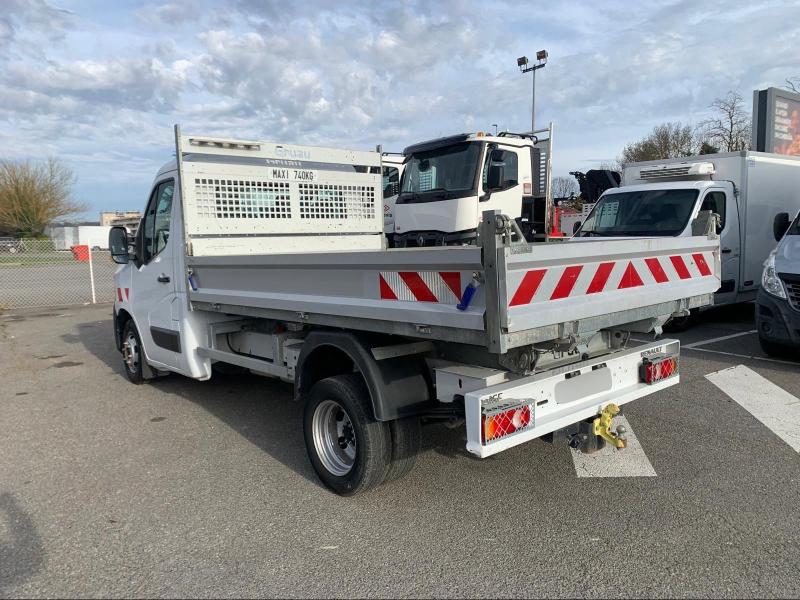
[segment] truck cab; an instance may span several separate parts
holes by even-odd
[[[800,212],[787,228],[789,217],[788,213],[781,213],[776,217],[773,229],[779,244],[765,261],[761,288],[758,293],[756,304],[756,321],[760,344],[767,354],[775,356],[792,355],[797,356],[800,351]]]
[[[760,284],[764,261],[774,246],[772,231],[773,220],[778,213],[787,209],[793,214],[800,208],[800,158],[759,152],[741,151],[659,161],[650,161],[624,165],[621,187],[606,190],[573,239],[656,237],[685,237],[693,235],[691,222],[703,211],[710,211],[718,216],[722,273],[721,284],[715,296],[715,306],[755,300]]]
[[[692,235],[692,222],[701,211],[709,210],[719,216],[717,228],[721,240],[722,254],[722,285],[715,297],[716,304],[733,302],[739,270],[740,248],[738,214],[734,184],[727,181],[687,181],[683,182],[665,182],[631,185],[607,190],[576,234],[576,239],[655,237],[688,237]]]
[[[543,150],[542,143],[549,144],[549,139],[540,141],[534,134],[515,134],[504,132],[492,137],[479,132],[472,134],[462,134],[435,139],[410,146],[404,150],[405,163],[400,192],[395,205],[394,244],[399,247],[469,244],[475,240],[481,214],[487,210],[497,210],[517,220],[528,238],[543,237],[547,229],[548,201],[547,150]]]

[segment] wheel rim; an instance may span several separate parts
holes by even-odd
[[[134,374],[138,371],[139,357],[138,344],[135,336],[133,332],[129,332],[122,346],[122,353],[124,362],[129,372]]]
[[[317,455],[325,469],[336,476],[346,475],[354,466],[357,450],[355,433],[351,419],[348,414],[340,404],[332,400],[325,400],[316,407],[312,420],[312,435]]]

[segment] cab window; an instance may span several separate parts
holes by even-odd
[[[169,180],[159,184],[154,191],[150,201],[144,218],[142,236],[143,256],[144,262],[148,262],[157,255],[166,247],[169,238],[171,213],[174,190],[174,180]]]
[[[720,222],[718,228],[720,232],[724,228],[726,219],[726,196],[724,192],[718,191],[711,191],[704,198],[701,205],[700,211],[710,210],[720,216]]]

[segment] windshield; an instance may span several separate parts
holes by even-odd
[[[407,161],[402,180],[402,190],[398,202],[424,202],[468,196],[477,194],[476,188],[477,180],[476,176],[481,156],[482,144],[465,142],[413,154]]]
[[[600,236],[677,236],[682,232],[688,221],[699,193],[699,190],[670,189],[672,190],[643,190],[608,194],[602,197],[582,226],[579,237]]]

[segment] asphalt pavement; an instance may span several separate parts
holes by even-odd
[[[423,450],[411,476],[355,498],[339,498],[320,485],[304,453],[300,406],[292,401],[290,385],[255,376],[227,376],[200,383],[173,375],[142,387],[128,384],[113,345],[109,305],[94,307],[10,312],[0,315],[0,596],[180,596],[401,597],[405,596],[790,597],[800,596],[800,454],[790,444],[792,410],[771,420],[758,412],[773,389],[800,399],[800,363],[769,360],[757,346],[750,306],[705,313],[701,326],[678,336],[683,342],[681,384],[626,406],[624,416],[638,445],[631,459],[638,468],[617,468],[626,451],[599,458],[613,461],[605,476],[594,476],[575,459],[568,447],[535,441],[482,461],[466,454],[464,433],[437,425],[424,428]],[[736,387],[742,376],[757,385]]]

